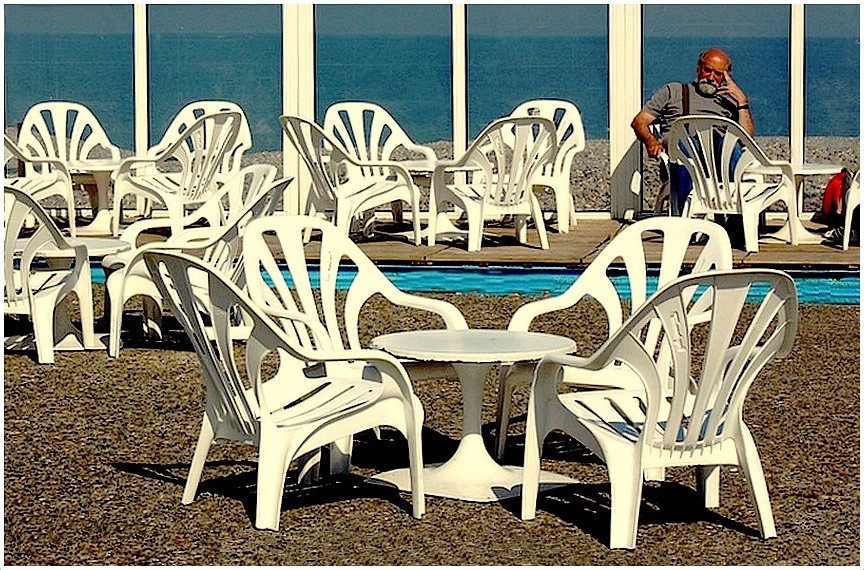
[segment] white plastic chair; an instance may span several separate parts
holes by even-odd
[[[409,153],[419,155],[431,165],[435,165],[436,157],[433,148],[414,143],[392,115],[382,107],[370,102],[347,101],[332,104],[325,112],[323,128],[325,132],[339,142],[360,163],[377,163],[402,160],[409,157]],[[390,174],[387,168],[373,168],[366,171],[366,178],[371,182],[377,175],[383,183]],[[402,222],[401,201],[396,201],[391,204],[395,221]],[[414,210],[412,217],[418,217],[420,213]],[[401,159],[399,153],[404,155]]]
[[[17,141],[18,146],[24,154],[34,157],[59,160],[65,164],[93,159],[120,160],[120,149],[112,143],[93,112],[83,104],[67,101],[48,101],[35,104],[29,108],[23,119]],[[76,172],[74,183],[89,187],[97,187],[97,180],[92,173]],[[96,198],[95,190],[91,194],[91,203]]]
[[[363,161],[356,159],[355,155],[313,121],[293,116],[283,116],[279,119],[283,129],[308,168],[312,181],[303,212],[308,215],[327,217],[348,236],[354,219],[362,214],[365,228],[377,207],[399,200],[407,202],[415,213],[419,212],[419,191],[407,169],[392,161]],[[421,239],[419,215],[412,215],[415,245],[420,245]]]
[[[226,155],[233,150],[243,119],[239,112],[219,112],[208,115],[203,115],[189,126],[179,138],[157,156],[133,157],[123,161],[115,174],[112,228],[113,235],[118,236],[120,229],[123,197],[128,194],[136,194],[164,205],[175,232],[179,230],[181,221],[187,209],[205,202],[220,186],[220,170]]]
[[[155,157],[160,155],[170,148],[192,124],[202,116],[225,112],[235,112],[240,114],[240,127],[233,147],[226,152],[217,175],[218,182],[222,183],[234,177],[241,169],[241,161],[243,154],[253,145],[251,130],[245,113],[239,105],[233,102],[216,100],[202,100],[190,103],[183,107],[175,116],[165,131],[160,141],[148,150],[148,156]]]
[[[366,255],[359,247],[330,222],[307,216],[277,215],[252,221],[247,227],[243,240],[245,274],[250,298],[285,326],[290,326],[290,321],[280,321],[280,315],[286,311],[290,314],[297,312],[323,316],[322,322],[333,348],[361,350],[360,321],[369,314],[364,304],[378,294],[395,306],[436,314],[446,329],[468,329],[465,318],[455,306],[444,301],[406,293],[397,288]],[[402,361],[413,381],[456,377],[450,365],[434,362]],[[339,443],[330,453],[330,472],[344,471],[350,463],[351,439]],[[320,232],[320,247],[314,259],[304,248],[305,235],[313,231]],[[309,269],[318,266],[318,288],[313,288],[314,277],[310,276]],[[380,334],[394,331],[381,329]]]
[[[142,253],[154,249],[180,251],[197,257],[214,266],[218,271],[240,287],[244,285],[242,270],[242,235],[246,225],[250,220],[273,213],[282,190],[291,180],[274,182],[277,169],[269,165],[252,165],[244,168],[237,176],[244,180],[239,185],[227,184],[184,222],[184,230],[172,235],[166,241],[156,241],[137,245],[138,235],[145,230],[153,230],[161,224],[168,224],[167,220],[143,220],[131,225],[120,238],[134,244],[131,250],[104,258],[103,264],[106,268],[106,293],[110,301],[109,336],[108,355],[114,358],[119,355],[123,311],[127,300],[137,296],[144,296],[143,305],[144,331],[147,336],[161,338],[162,299],[143,262]],[[196,227],[192,225],[208,217],[210,226]],[[231,196],[238,186],[245,189],[245,195]]]
[[[758,252],[758,233],[760,213],[776,203],[783,202],[790,217],[797,215],[797,202],[793,171],[790,162],[771,160],[753,139],[735,121],[715,116],[684,116],[673,121],[667,134],[669,159],[685,166],[694,184],[681,214],[686,217],[711,216],[719,214],[738,214],[742,216],[746,251]],[[763,177],[750,175],[746,170],[755,166],[777,167],[783,172],[779,183],[765,182]],[[791,244],[798,245],[797,224],[790,223]],[[742,153],[733,169],[733,155],[741,148]]]
[[[75,211],[75,202],[71,177],[64,163],[58,159],[32,157],[22,151],[8,136],[4,134],[4,164],[6,168],[4,175],[4,185],[20,190],[34,198],[38,202],[52,196],[60,196],[66,204],[70,236],[76,237]],[[24,176],[8,177],[10,164],[14,161],[20,161],[24,167]]]
[[[849,247],[851,235],[851,231],[854,229],[852,224],[855,210],[860,209],[860,183],[859,179],[860,173],[860,169],[853,178],[845,194],[844,204],[845,212],[845,217],[843,239],[843,250],[847,251]]]
[[[316,315],[284,312],[280,317],[294,326],[281,329],[238,288],[209,265],[183,253],[154,250],[143,254],[148,269],[192,341],[203,370],[207,406],[184,492],[183,503],[188,505],[194,498],[211,442],[221,438],[258,445],[255,527],[278,530],[286,471],[294,459],[345,436],[381,425],[393,426],[407,438],[411,480],[413,517],[420,518],[425,512],[421,431],[424,411],[401,364],[387,353],[373,350],[345,350],[330,346],[328,335]],[[236,357],[231,321],[239,311],[252,326],[245,345],[245,358]],[[204,285],[207,293],[201,294],[199,286]],[[265,360],[275,366],[263,366]]]
[[[625,311],[634,310],[644,302],[654,289],[686,273],[699,273],[715,269],[732,269],[732,251],[728,234],[724,228],[707,220],[663,216],[647,218],[626,227],[607,244],[578,278],[561,294],[525,304],[514,313],[508,325],[509,330],[519,331],[540,330],[534,323],[538,317],[571,308],[582,302],[592,299],[600,304],[608,320],[607,335],[612,335],[621,325],[627,315]],[[496,449],[497,458],[503,457],[512,409],[512,395],[517,386],[530,384],[533,377],[533,367],[526,364],[514,364],[500,370],[497,412]],[[648,253],[660,249],[660,260],[656,285],[649,283]],[[620,385],[628,379],[627,371],[618,366],[606,371],[604,381]],[[626,281],[617,287],[612,280],[621,273],[622,265]],[[625,287],[630,291],[630,302],[625,304],[623,293]],[[591,380],[596,383],[602,380],[595,374]],[[687,263],[688,253],[693,262],[691,267]]]
[[[585,146],[585,138],[581,115],[576,105],[568,101],[552,99],[537,99],[522,103],[511,112],[510,117],[539,116],[551,120],[556,128],[557,153],[554,160],[545,164],[536,171],[532,181],[534,185],[546,186],[552,189],[555,197],[558,231],[562,233],[568,233],[571,225],[577,226],[576,212],[570,185],[572,163],[577,153],[583,151]]]
[[[547,433],[559,429],[577,439],[607,465],[611,488],[610,548],[635,548],[644,472],[676,466],[698,467],[698,484],[706,508],[718,507],[720,465],[738,465],[749,487],[763,539],[777,536],[768,491],[755,441],[743,420],[743,408],[747,392],[758,373],[776,356],[787,356],[792,349],[797,327],[797,296],[793,280],[783,272],[770,270],[726,270],[687,276],[666,284],[627,320],[604,345],[588,358],[549,355],[538,364],[530,395],[522,493],[522,520],[535,518],[541,448]],[[642,385],[636,389],[580,390],[559,394],[557,390],[562,371],[570,368],[589,373],[605,369],[617,361],[629,368]],[[700,330],[694,335],[693,311]]]
[[[110,141],[105,131],[91,110],[79,103],[64,101],[49,101],[32,105],[23,118],[18,138],[18,145],[25,153],[35,157],[56,159],[63,162],[102,158],[120,159],[120,149]]]
[[[480,251],[484,224],[487,219],[497,219],[506,215],[514,215],[517,237],[521,243],[527,243],[527,219],[533,217],[539,236],[542,249],[549,248],[542,212],[531,183],[535,174],[546,162],[554,160],[556,148],[554,123],[541,117],[509,117],[497,120],[488,125],[462,156],[454,161],[440,161],[433,172],[429,221],[429,246],[434,245],[438,233],[451,233],[455,230],[447,217],[446,204],[450,203],[462,208],[468,219],[468,252]],[[446,183],[445,175],[464,171],[467,179],[465,183]]]
[[[70,244],[44,210],[31,196],[20,190],[6,186],[4,190],[4,314],[28,315],[32,320],[38,363],[54,363],[54,350],[64,346],[80,349],[96,346],[90,268],[86,246],[82,244]],[[67,305],[69,296],[74,293],[78,300],[81,322],[80,331],[71,322]],[[47,260],[42,254],[47,248],[68,252],[68,257],[60,258],[53,255]],[[25,229],[31,219],[35,221],[35,230]],[[7,347],[16,348],[8,344],[15,341],[7,338]]]

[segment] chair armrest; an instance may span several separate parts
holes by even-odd
[[[385,286],[382,291],[377,291],[391,302],[396,305],[404,306],[424,310],[435,313],[442,317],[448,329],[457,329],[461,330],[468,329],[467,321],[464,316],[455,305],[443,300],[425,297],[404,292],[388,281],[391,286]]]
[[[314,351],[314,357],[319,362],[347,362],[362,361],[374,366],[392,380],[405,400],[413,403],[414,391],[408,374],[402,363],[395,357],[384,351],[373,349],[353,349],[343,350]]]
[[[137,245],[138,236],[145,231],[160,228],[166,228],[170,227],[170,218],[150,218],[148,219],[139,220],[129,225],[120,235],[118,239],[131,243],[134,249]]]
[[[429,146],[421,145],[411,142],[404,142],[403,145],[407,150],[421,154],[424,156],[424,159],[430,161],[430,164],[435,164],[437,157],[433,149]]]
[[[145,157],[137,156],[131,156],[121,161],[120,165],[118,167],[114,172],[115,177],[118,177],[122,174],[131,173],[132,170],[146,166],[154,166],[158,161],[158,157],[143,156]]]

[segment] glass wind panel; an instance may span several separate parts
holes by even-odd
[[[643,10],[644,50],[644,101],[648,100],[655,90],[668,82],[687,82],[695,80],[696,66],[699,54],[708,47],[722,48],[732,59],[734,79],[748,95],[759,136],[789,136],[789,41],[790,11],[788,6],[778,5],[644,5]]]
[[[586,138],[586,149],[574,159],[571,175],[571,188],[577,210],[606,210],[610,209],[608,126],[608,9],[606,5],[493,5],[470,4],[467,11],[468,62],[469,138],[475,138],[490,121],[507,115],[522,102],[535,99],[562,99],[574,103],[580,111]],[[544,210],[548,210],[548,196],[540,197]]]
[[[414,142],[421,144],[452,140],[451,22],[449,5],[322,5],[315,6],[316,40],[316,120],[322,124],[327,106],[340,101],[370,101],[387,109]]]
[[[7,132],[15,134],[16,125],[21,122],[28,109],[35,103],[52,100],[74,101],[87,106],[95,115],[113,143],[126,150],[133,147],[133,67],[132,50],[133,10],[131,5],[8,5],[4,7],[4,44],[5,48],[4,77],[5,87],[4,123]]]
[[[281,8],[277,5],[178,5],[154,4],[149,7],[151,145],[159,141],[168,125],[180,109],[189,103],[200,100],[225,100],[234,102],[242,107],[248,119],[253,139],[252,152],[281,150],[281,131],[278,121],[281,110]]]
[[[860,168],[860,6],[856,4],[844,5],[822,5],[805,5],[805,131],[806,139],[805,160],[840,164],[854,173]],[[805,182],[805,211],[817,211],[821,206],[821,196],[829,177],[810,177]]]
[[[805,5],[805,75],[807,83],[806,90],[806,133],[815,136],[860,136],[860,5]]]

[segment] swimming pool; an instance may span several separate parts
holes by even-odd
[[[404,291],[413,293],[452,292],[498,296],[517,294],[531,295],[560,294],[581,274],[581,269],[546,267],[492,266],[423,266],[385,265],[381,264],[380,268],[395,285]],[[860,273],[851,271],[808,271],[787,271],[794,279],[798,288],[799,302],[813,304],[860,305]],[[613,276],[613,281],[626,299],[629,295],[629,285],[622,269],[619,276]],[[356,273],[348,269],[337,284],[340,288],[347,288]],[[104,274],[101,266],[93,265],[93,282],[104,283]],[[649,276],[649,292],[656,288],[657,276]],[[317,286],[317,273],[313,271],[313,286]]]

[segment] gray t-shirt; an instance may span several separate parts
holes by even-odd
[[[675,119],[685,114],[696,115],[715,115],[729,118],[737,122],[738,116],[737,103],[729,96],[713,96],[707,97],[700,94],[693,83],[667,83],[657,90],[645,105],[642,110],[656,117],[654,122],[659,128],[659,133],[662,138],[668,131],[670,123]],[[689,91],[689,110],[685,111],[683,107],[682,87],[686,87]]]

